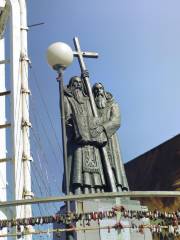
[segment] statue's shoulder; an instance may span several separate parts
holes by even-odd
[[[119,105],[116,101],[111,93],[107,92],[106,92],[107,106],[107,108],[111,109],[111,108],[115,109],[119,109]]]
[[[111,104],[115,102],[113,95],[109,92],[106,92],[106,98],[108,103]]]

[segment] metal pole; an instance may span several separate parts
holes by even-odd
[[[29,58],[28,60],[27,45],[27,21],[26,8],[26,4],[25,0],[19,0],[20,5],[21,21],[21,82],[22,104],[22,123],[23,145],[23,155],[22,162],[23,160],[24,178],[24,198],[27,199],[32,198],[31,185],[31,162],[32,158],[30,154],[30,144],[29,133],[29,129],[31,126],[29,119],[29,95],[30,93],[28,85],[28,64]],[[31,214],[31,210],[29,209],[27,214]]]
[[[57,79],[59,86],[59,95],[60,97],[59,102],[61,117],[61,123],[62,135],[63,151],[64,169],[65,179],[65,183],[66,195],[69,195],[69,182],[68,171],[67,154],[67,140],[66,133],[65,116],[64,99],[64,91],[63,74],[63,68],[59,69],[59,75]],[[70,204],[67,204],[67,210],[69,213],[70,209]]]
[[[21,82],[22,104],[22,126],[23,148],[23,152],[22,156],[23,168],[24,181],[23,185],[23,196],[21,196],[25,199],[30,199],[34,196],[33,195],[31,191],[31,162],[32,158],[30,154],[30,141],[29,137],[30,133],[29,129],[31,126],[29,119],[29,93],[30,93],[28,85],[28,62],[29,64],[27,45],[27,17],[26,0],[19,0],[20,8],[20,12],[21,34]],[[24,218],[28,217],[28,218],[32,216],[32,212],[31,205],[28,205],[24,206]],[[25,236],[25,240],[30,240],[32,239],[32,235]]]
[[[57,79],[57,80],[59,84],[59,89],[60,101],[59,101],[61,116],[61,123],[62,135],[63,151],[64,169],[65,179],[65,183],[66,195],[69,195],[69,177],[67,157],[67,140],[66,133],[65,116],[64,99],[64,91],[63,74],[63,70],[61,67],[58,71],[59,75]],[[74,236],[73,232],[66,232],[66,239],[69,240],[74,240]],[[66,204],[67,212],[69,212],[71,211],[70,206],[70,202],[69,200]],[[69,228],[69,225],[67,225],[67,228]]]

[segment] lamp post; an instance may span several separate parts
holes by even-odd
[[[69,180],[68,173],[67,154],[67,150],[66,129],[65,122],[64,101],[64,91],[63,74],[64,70],[72,63],[73,59],[73,53],[71,48],[66,44],[62,42],[57,42],[50,45],[47,50],[47,59],[49,64],[58,74],[57,80],[59,85],[59,89],[60,101],[59,101],[61,116],[61,122],[62,136],[63,150],[64,170],[65,180],[66,190],[66,194],[69,195]],[[66,239],[69,240],[73,240],[75,235],[71,232],[67,232],[66,235]],[[70,203],[69,200],[66,204],[67,212],[70,212]],[[68,223],[67,225],[67,229],[69,227]]]
[[[57,80],[59,84],[59,88],[60,100],[59,105],[60,103],[61,120],[62,136],[63,150],[64,170],[65,178],[66,190],[66,194],[69,195],[69,183],[68,172],[67,155],[67,151],[66,130],[65,122],[64,105],[64,91],[63,74],[64,70],[72,63],[73,59],[73,53],[71,48],[66,44],[62,42],[57,42],[52,44],[48,47],[47,54],[47,59],[49,64],[52,68],[58,72],[58,75]],[[67,202],[67,211],[70,212],[70,202]]]

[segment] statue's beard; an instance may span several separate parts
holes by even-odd
[[[73,95],[75,99],[77,102],[82,104],[83,102],[84,104],[84,97],[81,89],[77,88],[73,90]]]
[[[104,94],[100,94],[95,97],[96,106],[100,109],[107,107],[106,106],[106,102],[107,102],[106,98]]]

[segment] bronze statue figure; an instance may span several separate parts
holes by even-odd
[[[83,81],[80,77],[75,76],[70,79],[68,86],[64,90],[65,115],[67,138],[68,160],[68,171],[70,194],[94,193],[97,192],[111,191],[108,185],[107,172],[108,170],[103,163],[103,158],[102,147],[106,149],[107,153],[106,157],[107,157],[113,172],[117,191],[121,191],[124,186],[121,170],[120,161],[121,161],[118,143],[116,133],[120,125],[120,115],[118,106],[110,93],[105,92],[103,85],[99,83],[94,85],[93,90],[94,97],[98,112],[99,117],[94,117],[92,111],[89,99],[87,95]]]
[[[107,138],[107,142],[105,146],[107,153],[113,172],[116,185],[118,191],[124,190],[128,190],[128,186],[124,168],[122,161],[121,156],[118,139],[116,133],[120,126],[121,121],[120,116],[120,112],[118,104],[115,101],[111,93],[105,91],[104,86],[100,83],[95,83],[92,89],[95,101],[97,108],[100,121],[102,125]],[[108,189],[105,190],[109,191]]]
[[[93,117],[92,110],[90,105],[89,98],[86,94],[82,80],[76,76],[71,78],[69,84],[64,92],[65,100],[65,114],[67,137],[68,159],[69,179],[70,187],[70,193],[74,194],[89,193],[99,192],[103,192],[106,184],[105,182],[100,153],[99,145],[104,144],[105,133],[103,137],[103,128],[102,130],[99,123],[99,119]]]

